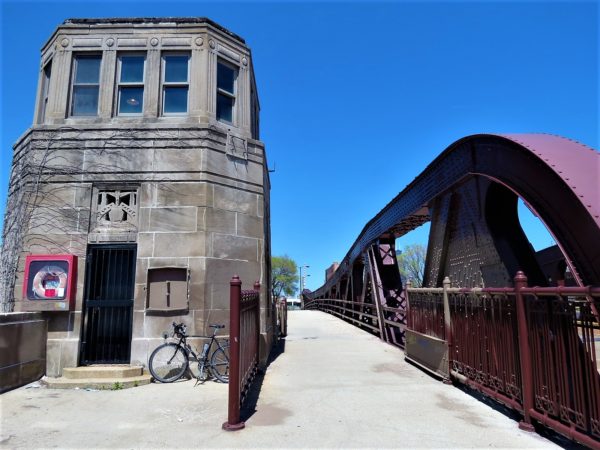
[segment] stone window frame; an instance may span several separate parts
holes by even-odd
[[[239,92],[238,91],[238,82],[240,71],[240,67],[237,65],[222,57],[218,57],[217,59],[215,79],[216,94],[215,99],[215,115],[218,108],[218,102],[219,94],[233,99],[232,112],[232,120],[231,122],[221,119],[217,119],[218,121],[228,125],[232,125],[235,126],[237,121],[237,109]],[[235,73],[233,87],[233,93],[227,91],[218,87],[218,67],[220,64],[233,69]]]
[[[104,56],[102,52],[96,51],[92,51],[90,52],[78,52],[73,54],[71,68],[71,76],[69,86],[69,93],[68,116],[71,118],[89,118],[98,117],[99,113],[101,97],[102,81],[102,73],[104,62]],[[96,114],[92,115],[77,115],[73,113],[73,107],[74,97],[73,92],[75,86],[80,85],[75,83],[75,77],[77,69],[78,59],[81,57],[98,57],[100,60],[99,74],[97,83],[83,85],[98,85],[98,104]]]
[[[41,82],[38,115],[38,123],[41,124],[45,123],[48,105],[50,84],[52,67],[52,58],[44,64],[41,73]]]
[[[192,56],[191,51],[184,50],[174,51],[162,51],[160,57],[160,116],[165,117],[175,117],[188,116],[190,109],[190,99],[191,77],[191,68]],[[187,56],[188,60],[187,67],[187,82],[166,82],[165,80],[166,56]],[[165,113],[164,109],[165,103],[165,87],[183,87],[187,87],[186,112],[174,113]]]
[[[117,54],[114,95],[115,99],[114,109],[116,117],[139,117],[143,116],[146,99],[146,89],[147,75],[146,71],[148,66],[147,52],[143,51],[122,51]],[[141,87],[143,90],[143,96],[142,111],[138,113],[124,113],[120,112],[120,99],[121,87]],[[121,82],[121,58],[131,56],[140,56],[144,58],[143,78],[142,82]]]

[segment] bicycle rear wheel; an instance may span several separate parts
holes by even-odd
[[[181,347],[173,343],[166,343],[156,348],[151,355],[149,361],[149,370],[155,380],[165,383],[173,382],[181,378],[188,368],[189,362],[187,352]]]
[[[219,348],[212,354],[210,364],[210,368],[213,375],[216,379],[224,383],[228,383],[229,377],[229,345],[225,345]]]

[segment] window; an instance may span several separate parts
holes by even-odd
[[[143,111],[144,83],[145,56],[141,55],[128,55],[119,57],[118,68],[118,115],[140,115]]]
[[[72,92],[71,115],[76,116],[96,116],[98,112],[99,82],[100,77],[101,55],[78,55],[74,58]]]
[[[229,123],[233,123],[234,117],[235,93],[235,83],[237,76],[237,69],[223,62],[219,61],[217,65],[217,120]]]
[[[162,115],[183,114],[187,113],[188,107],[189,76],[189,55],[185,54],[169,54],[162,57]]]
[[[51,70],[52,62],[50,61],[43,69],[42,81],[41,94],[41,99],[38,123],[44,123],[45,119],[48,101],[49,83],[50,85]]]

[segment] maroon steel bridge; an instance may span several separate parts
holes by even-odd
[[[407,358],[450,381],[467,384],[524,414],[522,428],[531,428],[533,419],[593,448],[600,448],[600,375],[598,371],[600,282],[600,154],[593,149],[561,137],[546,134],[482,135],[467,136],[448,147],[411,183],[367,223],[331,278],[316,292],[304,292],[305,308],[327,311],[405,349]],[[396,260],[395,239],[430,220],[431,226],[422,289],[403,285]],[[517,205],[519,196],[545,225],[563,253],[550,272],[541,266],[518,221]],[[574,286],[565,287],[565,275],[569,274]]]

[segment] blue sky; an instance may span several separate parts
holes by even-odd
[[[69,17],[207,16],[245,38],[252,49],[261,105],[261,136],[266,145],[272,180],[272,254],[288,254],[300,264],[310,264],[307,286],[313,290],[323,283],[325,267],[342,258],[366,222],[411,181],[448,145],[466,135],[483,132],[548,132],[569,137],[599,149],[599,75],[598,70],[599,12],[598,1],[462,2],[257,2],[208,2],[122,1],[34,2],[2,0],[1,7],[1,122],[0,211],[4,211],[13,142],[32,124],[40,49],[57,25]],[[532,239],[537,248],[549,244],[548,238],[534,228]],[[425,229],[409,237],[416,242],[426,242]]]

